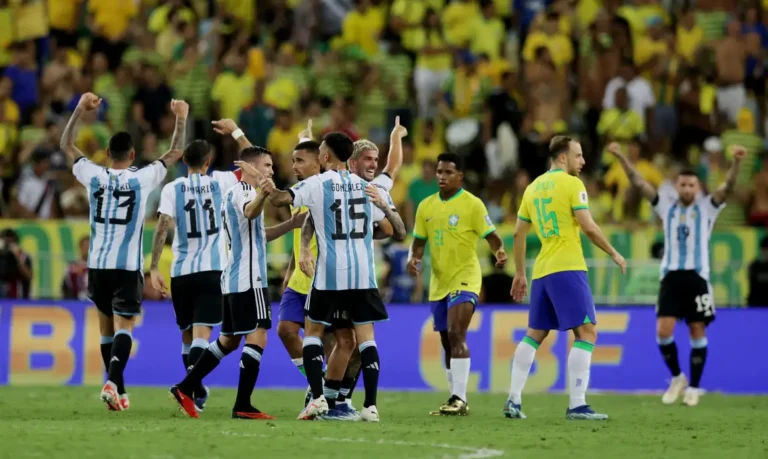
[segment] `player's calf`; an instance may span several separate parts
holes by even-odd
[[[305,378],[306,374],[304,367],[302,355],[302,349],[303,345],[300,333],[301,327],[298,323],[282,320],[278,324],[277,331],[278,335],[286,350],[291,358],[292,362]]]
[[[232,417],[238,419],[275,419],[271,416],[263,413],[252,405],[251,400],[252,393],[258,378],[261,360],[266,344],[266,329],[259,328],[246,337],[246,343],[243,349],[240,364],[240,372],[237,395],[234,407],[232,411]]]

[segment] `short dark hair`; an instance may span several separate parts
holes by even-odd
[[[258,146],[252,146],[241,150],[240,155],[240,160],[249,161],[264,155],[268,155],[272,156],[271,152],[265,148]]]
[[[683,176],[690,176],[698,178],[698,173],[697,175],[696,171],[691,168],[685,168],[678,172],[678,177]]]
[[[4,239],[12,239],[13,241],[18,243],[20,239],[19,238],[18,233],[14,230],[10,228],[6,228],[0,232],[0,237]]]
[[[437,162],[451,162],[455,165],[457,170],[463,171],[464,167],[463,161],[462,161],[461,157],[456,154],[452,153],[441,153],[437,158]]]
[[[570,148],[570,144],[573,140],[573,138],[568,136],[560,135],[555,135],[551,140],[549,146],[549,154],[552,159],[557,158],[560,154],[568,152]]]
[[[118,132],[110,138],[108,147],[110,152],[110,157],[114,160],[123,160],[128,159],[129,154],[134,148],[133,140],[130,134],[126,132]]]
[[[345,162],[352,156],[354,149],[354,143],[348,135],[342,132],[332,132],[325,135],[323,139],[327,146],[340,161]]]
[[[198,168],[204,165],[207,160],[210,156],[210,145],[204,140],[195,140],[188,144],[183,153],[183,159],[188,166],[192,168]]]
[[[319,153],[319,149],[320,145],[317,141],[311,140],[307,140],[309,141],[304,141],[299,143],[293,150],[305,150],[315,154]]]

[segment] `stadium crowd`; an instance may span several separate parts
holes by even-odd
[[[418,202],[437,191],[435,157],[448,149],[467,157],[467,188],[483,197],[494,222],[514,221],[524,188],[549,166],[545,147],[554,134],[576,133],[587,156],[585,180],[597,222],[636,226],[654,222],[654,215],[604,148],[610,141],[619,141],[646,181],[674,193],[671,179],[681,167],[694,166],[706,186],[722,182],[729,163],[730,147],[738,143],[749,148],[735,196],[718,220],[718,225],[768,226],[768,162],[763,161],[764,135],[768,127],[765,74],[768,54],[768,2],[725,0],[579,0],[0,0],[0,217],[30,219],[87,218],[88,193],[74,178],[58,146],[62,127],[83,92],[94,92],[105,100],[97,114],[85,121],[76,145],[93,160],[105,164],[107,140],[114,132],[127,131],[134,137],[141,165],[160,157],[169,146],[175,121],[168,108],[172,96],[190,101],[189,138],[206,138],[215,145],[217,169],[231,169],[238,152],[236,142],[213,133],[210,120],[234,118],[252,143],[273,151],[279,186],[292,182],[291,153],[307,118],[314,119],[315,135],[342,130],[355,139],[366,138],[379,145],[383,167],[389,134],[397,115],[410,131],[404,146],[405,162],[391,195],[410,230]],[[156,217],[159,190],[147,210],[149,219]],[[404,247],[393,247],[388,259],[403,258]],[[186,172],[182,163],[166,179],[170,181]],[[267,210],[272,219],[285,219],[275,208]]]

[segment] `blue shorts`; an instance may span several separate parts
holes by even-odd
[[[279,306],[278,319],[280,321],[285,321],[297,323],[303,325],[305,320],[304,312],[307,295],[296,292],[290,288],[286,288],[284,292]]]
[[[595,307],[585,271],[565,271],[555,273],[533,280],[530,297],[529,328],[540,330],[570,330],[589,322],[596,325]]]
[[[475,307],[478,301],[478,295],[467,291],[456,291],[439,301],[431,302],[431,310],[433,318],[433,330],[438,332],[443,331],[447,331],[448,327],[447,319],[448,317],[448,310],[458,304],[469,302]]]

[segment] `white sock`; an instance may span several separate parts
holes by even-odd
[[[515,352],[512,365],[509,398],[515,404],[520,405],[522,392],[525,385],[539,345],[536,341],[526,336],[518,345]]]
[[[568,359],[568,370],[569,392],[570,397],[569,402],[569,408],[572,409],[586,404],[586,394],[589,382],[591,361],[594,344],[580,340],[576,340],[571,348]]]
[[[467,395],[466,395],[468,380],[470,372],[470,358],[462,359],[451,358],[450,362],[452,381],[453,381],[452,394],[457,396],[466,402],[467,400]]]
[[[451,369],[446,369],[446,374],[449,387],[449,391],[452,395],[453,393],[453,383]]]

